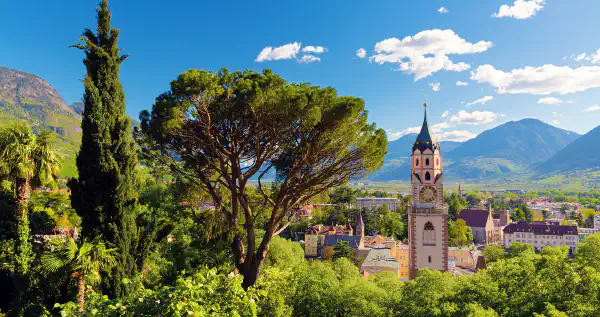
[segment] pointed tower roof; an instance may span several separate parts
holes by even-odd
[[[364,228],[364,223],[362,215],[362,212],[359,212],[359,214],[357,218],[357,222],[356,226],[357,230],[360,228]]]
[[[424,118],[423,124],[420,132],[413,146],[413,152],[418,148],[421,152],[426,149],[430,149],[433,151],[438,148],[439,148],[439,144],[435,140],[432,134],[428,123],[426,110],[427,108],[427,103],[424,104],[425,109]]]

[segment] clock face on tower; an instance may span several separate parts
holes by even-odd
[[[434,201],[437,195],[437,192],[435,188],[429,185],[424,185],[419,192],[419,198],[420,202],[427,203]]]

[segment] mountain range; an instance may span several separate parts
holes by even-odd
[[[580,169],[600,166],[600,147],[592,151],[597,154],[591,156],[586,160],[575,160],[575,147],[580,147],[600,137],[600,129],[597,128],[582,136],[574,132],[558,128],[536,119],[524,119],[517,121],[511,121],[485,131],[474,138],[465,142],[440,142],[444,159],[445,173],[449,179],[464,180],[487,180],[517,175],[524,175],[536,171],[547,173],[574,168]],[[403,180],[408,178],[410,166],[410,150],[416,138],[416,134],[409,134],[388,143],[388,151],[383,168],[371,175],[370,179],[377,181]]]
[[[444,158],[445,172],[448,178],[459,180],[489,180],[517,175],[531,175],[533,171],[548,174],[576,169],[586,169],[600,167],[600,126],[581,136],[574,132],[558,128],[536,119],[525,119],[517,121],[511,121],[483,132],[476,137],[465,142],[442,141],[440,144]],[[31,125],[35,131],[48,128],[56,133],[56,148],[62,158],[61,178],[76,176],[75,159],[81,140],[81,116],[83,112],[83,104],[79,102],[68,105],[51,85],[38,76],[0,66],[0,124],[22,121]],[[379,181],[408,180],[410,171],[410,152],[417,135],[409,134],[388,143],[388,150],[383,167],[369,176],[371,180]],[[132,126],[138,123],[132,120]]]

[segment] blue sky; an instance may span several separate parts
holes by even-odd
[[[109,3],[113,13],[113,26],[121,30],[120,46],[130,57],[122,65],[121,78],[125,89],[128,115],[135,117],[143,109],[150,109],[155,97],[169,88],[169,84],[179,73],[191,68],[214,70],[224,67],[234,70],[271,68],[290,82],[304,82],[336,88],[340,94],[357,96],[365,99],[370,119],[388,131],[391,139],[420,126],[424,100],[429,103],[430,124],[435,124],[439,138],[463,140],[507,121],[532,117],[582,134],[600,124],[600,38],[596,32],[600,27],[600,0],[507,0],[349,1],[226,1],[206,3],[198,1],[136,1],[114,0]],[[0,1],[0,65],[36,74],[49,82],[69,104],[80,100],[83,90],[81,80],[84,76],[83,53],[67,47],[74,43],[85,27],[95,28],[95,1],[79,0],[41,1]],[[258,61],[259,54],[267,47],[283,47],[267,57],[275,60]],[[302,53],[307,46],[321,46],[327,50],[321,53]],[[305,54],[321,60],[308,63],[300,62]],[[367,52],[363,59],[355,55],[361,47]],[[459,80],[468,86],[456,86]],[[441,6],[448,12],[439,13]]]

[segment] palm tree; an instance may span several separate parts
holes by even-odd
[[[0,180],[5,179],[13,181],[15,185],[16,211],[18,239],[16,262],[16,268],[22,276],[28,272],[33,255],[29,241],[28,205],[32,183],[42,185],[50,183],[58,173],[60,168],[58,156],[52,149],[51,140],[49,131],[45,131],[36,135],[29,126],[21,125],[0,126]]]
[[[99,239],[95,239],[91,242],[81,239],[75,241],[73,238],[69,237],[65,239],[56,239],[51,242],[51,246],[52,250],[43,254],[41,258],[41,266],[42,274],[46,277],[59,271],[63,271],[65,275],[75,279],[77,284],[77,300],[80,312],[84,310],[85,295],[86,285],[97,286],[100,282],[100,272],[112,269],[117,263],[115,257],[117,248],[108,249],[104,243]]]

